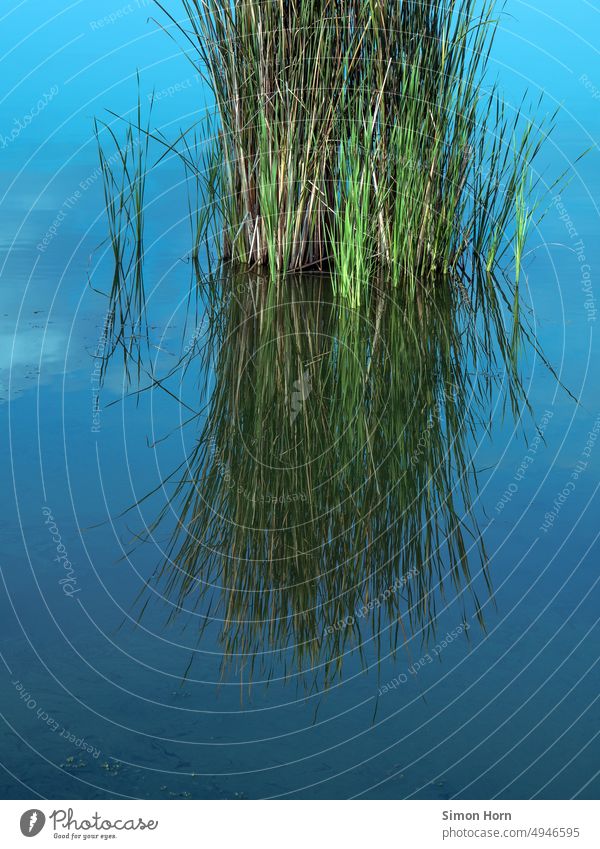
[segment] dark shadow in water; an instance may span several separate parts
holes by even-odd
[[[247,275],[227,277],[210,299],[208,340],[197,356],[212,369],[214,383],[207,411],[185,465],[164,482],[170,497],[149,533],[175,513],[177,524],[165,559],[143,595],[144,609],[151,589],[171,606],[170,616],[196,617],[200,642],[207,626],[223,648],[223,675],[248,681],[285,677],[318,689],[329,686],[341,674],[345,656],[356,653],[366,665],[401,650],[414,635],[426,643],[434,637],[439,604],[454,603],[457,622],[476,619],[484,627],[481,606],[491,592],[482,533],[473,509],[478,487],[473,452],[489,418],[497,368],[508,377],[506,395],[516,408],[522,401],[521,387],[502,357],[497,365],[484,329],[476,327],[460,296],[444,290],[417,301],[375,294],[359,312],[334,303],[326,279],[304,276],[277,289]],[[188,358],[180,368],[199,366]]]

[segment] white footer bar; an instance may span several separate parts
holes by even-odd
[[[81,845],[148,846],[174,847],[166,841],[181,841],[176,845],[203,848],[259,846],[263,849],[325,849],[336,847],[363,849],[376,846],[463,847],[552,847],[556,849],[600,849],[600,803],[595,801],[353,801],[89,801],[26,801],[0,801],[0,846],[9,848],[27,845],[27,841],[34,840],[33,846],[77,844]]]

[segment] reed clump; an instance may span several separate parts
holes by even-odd
[[[536,204],[530,201],[530,171],[544,135],[517,110],[509,110],[489,76],[489,58],[498,22],[494,0],[308,0],[233,0],[182,0],[183,21],[158,4],[179,30],[190,59],[211,86],[216,105],[211,168],[199,170],[205,202],[221,232],[220,257],[248,267],[268,267],[272,278],[311,268],[332,270],[334,289],[356,303],[375,275],[390,285],[414,288],[446,277],[472,275],[475,264],[492,273],[505,261],[519,263],[524,226],[532,223]]]

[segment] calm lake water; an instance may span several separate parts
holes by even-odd
[[[321,279],[297,285],[284,304],[270,304],[262,325],[249,318],[253,281],[226,280],[217,304],[189,304],[189,223],[181,167],[167,158],[149,181],[146,278],[150,328],[149,355],[139,385],[125,382],[122,358],[114,356],[98,397],[99,356],[105,349],[106,296],[112,278],[92,118],[130,113],[137,98],[136,68],[144,100],[155,90],[154,124],[172,136],[198,118],[211,99],[187,62],[153,22],[150,2],[10,3],[1,13],[3,88],[0,113],[1,323],[0,399],[3,479],[1,629],[2,798],[68,798],[598,798],[600,787],[599,561],[600,401],[596,326],[600,301],[599,150],[573,165],[580,153],[598,142],[600,127],[600,14],[589,4],[509,2],[495,53],[497,73],[512,105],[524,88],[561,114],[540,161],[540,178],[547,183],[571,166],[573,178],[532,238],[526,264],[535,336],[576,404],[537,356],[523,358],[523,380],[532,411],[517,422],[501,409],[503,374],[486,402],[476,396],[488,377],[477,373],[465,337],[455,338],[451,357],[442,307],[420,338],[396,305],[341,327]],[[416,539],[431,521],[456,541],[418,570],[427,552]],[[462,531],[472,574],[452,580],[452,559]],[[175,534],[181,516],[197,531],[186,548]],[[483,531],[488,565],[478,552],[476,528]]]

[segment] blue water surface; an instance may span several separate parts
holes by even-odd
[[[532,237],[525,265],[537,339],[574,401],[536,355],[525,359],[524,375],[533,412],[519,427],[496,411],[492,438],[481,438],[475,455],[481,483],[476,507],[485,523],[495,597],[485,605],[486,632],[476,627],[378,699],[380,685],[406,675],[408,662],[401,654],[366,671],[352,657],[343,677],[326,693],[307,693],[282,679],[248,689],[237,681],[219,679],[219,645],[209,628],[198,651],[193,624],[183,617],[169,626],[158,603],[136,627],[131,605],[160,558],[170,528],[159,528],[151,545],[131,545],[162,497],[121,513],[157,486],[182,457],[184,436],[152,446],[187,416],[177,399],[157,390],[123,400],[123,369],[111,367],[97,413],[95,371],[106,313],[111,273],[93,119],[118,122],[112,113],[133,117],[139,86],[143,104],[156,92],[152,125],[169,135],[192,124],[212,102],[191,64],[156,22],[161,14],[149,0],[8,1],[0,12],[2,85],[0,116],[0,401],[3,496],[0,611],[1,795],[5,798],[548,798],[597,798],[600,791],[600,674],[599,581],[600,382],[596,323],[600,306],[600,155],[600,9],[585,0],[508,1],[494,52],[493,69],[513,109],[522,105],[527,115],[560,112],[538,163],[540,180],[548,186],[566,169],[572,180],[552,190],[548,214]],[[146,276],[154,356],[166,367],[186,339],[189,227],[181,167],[167,157],[149,189]],[[440,612],[440,639],[461,622],[452,598]],[[73,564],[68,583],[57,550]],[[187,381],[185,393],[209,392]],[[545,438],[532,447],[537,422]]]

